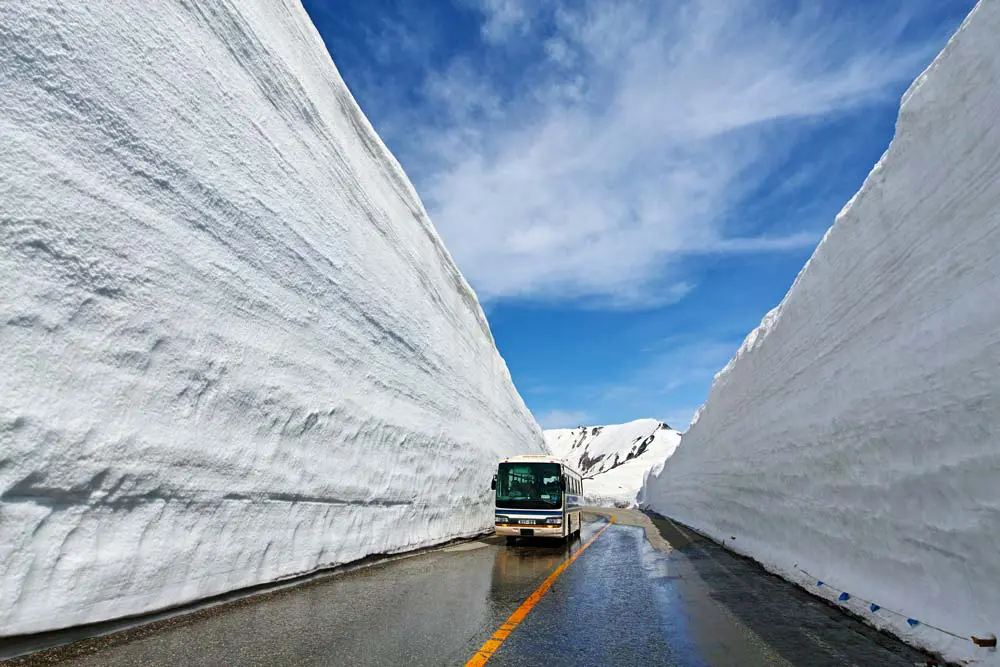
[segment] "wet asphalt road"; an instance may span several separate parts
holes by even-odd
[[[924,655],[859,623],[743,559],[658,519],[655,526],[637,512],[617,511],[619,522],[610,526],[564,572],[487,662],[491,666],[728,665],[746,667],[757,665],[909,667],[927,662]],[[499,538],[489,538],[309,582],[302,585],[215,608],[150,628],[94,640],[14,662],[21,664],[58,664],[82,667],[260,665],[274,666],[464,665],[547,576],[602,528],[606,520],[591,516],[580,539],[569,545],[536,541],[508,548]]]

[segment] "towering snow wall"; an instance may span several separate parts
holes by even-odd
[[[26,633],[143,612],[379,553],[415,548],[491,526],[490,470],[502,456],[543,450],[540,430],[517,393],[473,293],[450,259],[406,177],[353,100],[298,0],[0,3],[0,562],[0,636]]]
[[[663,513],[702,530],[822,594],[839,596],[832,586],[855,597],[846,604],[914,641],[941,648],[956,659],[976,650],[967,639],[956,639],[927,626],[933,625],[964,637],[1000,631],[1000,124],[1000,0],[983,0],[935,61],[903,97],[894,140],[857,195],[844,208],[780,305],[749,335],[734,358],[716,378],[707,401],[673,457],[647,482],[640,499]],[[859,597],[882,606],[875,614]],[[906,615],[922,622],[911,629]]]

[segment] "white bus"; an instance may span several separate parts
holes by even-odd
[[[495,516],[496,534],[506,536],[507,544],[512,544],[519,536],[542,536],[562,538],[579,535],[581,527],[581,509],[583,501],[583,481],[581,475],[564,461],[547,455],[524,455],[505,459],[500,462],[491,486],[496,491]]]

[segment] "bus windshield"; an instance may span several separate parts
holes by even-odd
[[[558,463],[500,463],[497,477],[496,500],[497,507],[529,509],[553,509],[562,507],[562,495],[560,487],[561,467]]]

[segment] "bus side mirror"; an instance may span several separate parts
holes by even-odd
[[[491,482],[491,490],[495,490],[497,485],[497,477],[498,476],[494,475]]]
[[[561,478],[560,483],[560,489],[561,491],[565,491],[567,487],[567,479],[565,475],[564,474]]]

